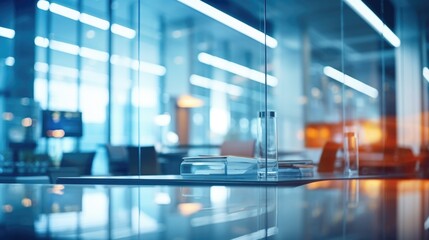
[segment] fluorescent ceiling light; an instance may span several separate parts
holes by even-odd
[[[15,30],[3,27],[0,27],[0,36],[3,37],[11,39],[13,39],[15,35]]]
[[[323,70],[324,74],[329,77],[343,84],[360,92],[369,96],[369,97],[376,98],[378,97],[378,90],[366,84],[339,71],[329,66],[325,66]]]
[[[84,23],[103,30],[107,30],[108,29],[110,25],[109,21],[84,13],[82,13],[79,18],[80,22]]]
[[[139,65],[138,60],[135,60],[128,57],[116,55],[112,55],[110,59],[111,64],[112,64],[125,67],[130,68],[136,71],[140,70],[140,71],[148,73],[159,76],[163,76],[166,72],[166,68],[164,66],[152,63],[141,61]]]
[[[344,0],[344,2],[366,21],[369,25],[386,39],[391,45],[395,47],[399,47],[401,43],[400,39],[395,35],[390,28],[386,26],[378,16],[364,3],[360,0]]]
[[[135,37],[136,33],[136,31],[132,29],[128,28],[118,24],[112,24],[111,29],[112,33],[122,36],[129,39],[133,39]]]
[[[76,21],[79,19],[80,13],[79,11],[54,3],[51,3],[49,8],[51,12],[53,12],[54,13]]]
[[[231,84],[226,83],[221,81],[203,77],[198,75],[193,74],[190,78],[190,83],[196,86],[197,86],[213,90],[227,93],[231,95],[237,96],[241,96],[243,91],[241,87]]]
[[[276,39],[273,38],[237,19],[221,11],[202,1],[198,0],[177,0],[180,2],[198,11],[219,22],[247,36],[263,44],[266,42],[267,46],[271,48],[275,48],[278,44]]]
[[[140,70],[144,72],[156,75],[161,76],[165,75],[166,71],[166,68],[162,66],[155,64],[147,62],[140,61]]]
[[[267,85],[274,87],[278,84],[278,80],[275,76],[269,75],[265,76],[265,75],[265,73],[255,70],[249,68],[227,60],[203,52],[198,55],[198,60],[203,63],[232,73],[258,82],[264,84],[265,84],[265,77],[267,77]]]
[[[77,78],[80,73],[80,77],[81,79],[90,80],[97,79],[101,80],[105,80],[108,79],[107,74],[103,74],[92,71],[84,70],[79,71],[77,68],[67,67],[51,64],[51,74],[61,76],[73,78]],[[46,63],[42,62],[36,62],[34,66],[35,71],[42,73],[48,73],[49,67],[50,66]]]
[[[44,0],[39,0],[37,3],[37,7],[42,10],[46,11],[49,9],[51,12],[62,16],[76,21],[78,20],[83,23],[103,30],[108,30],[110,26],[110,22],[101,18],[96,17],[92,15],[84,13],[80,13],[79,11],[66,7],[56,3],[50,3]],[[129,39],[133,39],[136,35],[136,31],[134,30],[118,24],[112,24],[111,32]]]
[[[49,39],[43,37],[37,36],[34,41],[35,45],[40,47],[47,48],[49,45]]]
[[[423,75],[426,80],[429,81],[429,69],[426,67],[424,67],[423,70]]]
[[[50,3],[47,1],[43,0],[39,0],[37,3],[37,7],[42,10],[47,11],[49,9]]]
[[[51,48],[50,49],[63,52],[74,55],[79,55],[86,58],[96,60],[103,62],[107,62],[109,59],[109,54],[106,52],[93,49],[92,48],[80,47],[76,45],[60,41],[52,40],[50,41],[46,38],[42,38],[44,37],[37,36],[35,39],[35,45],[45,48],[49,46]]]
[[[131,61],[132,61],[130,58],[117,55],[116,56],[115,54],[110,57],[110,63],[116,65],[118,65],[126,67],[130,67],[132,65]]]
[[[51,49],[74,55],[78,55],[80,51],[80,50],[79,46],[76,45],[63,42],[54,40],[51,40],[49,45],[50,49]]]
[[[104,62],[107,62],[109,59],[109,54],[106,52],[93,49],[84,47],[81,47],[79,52],[80,56],[87,58]]]
[[[74,55],[79,55],[79,56],[103,62],[107,62],[109,59],[109,53],[102,51],[84,47],[80,47],[76,45],[54,40],[49,41],[49,39],[38,36],[34,39],[35,45],[46,48],[49,46],[50,49],[63,52]],[[140,71],[159,76],[163,76],[166,72],[166,68],[164,66],[152,63],[141,61],[140,63],[136,60],[130,58],[117,55],[112,55],[110,58],[110,63],[116,65],[127,67],[133,69],[137,71],[140,69]],[[36,63],[34,68],[39,72],[41,66]],[[42,72],[48,72],[47,71],[40,71]]]
[[[46,63],[40,62],[36,62],[34,66],[35,71],[37,71],[43,73],[47,73],[49,69],[49,65]]]

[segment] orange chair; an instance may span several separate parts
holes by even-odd
[[[335,169],[336,157],[337,153],[340,149],[341,148],[341,144],[335,142],[329,141],[327,141],[324,146],[322,152],[318,166],[317,172],[322,173],[334,173]]]

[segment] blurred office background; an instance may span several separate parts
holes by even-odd
[[[407,148],[416,156],[422,156],[429,144],[428,88],[429,20],[427,14],[429,2],[423,0],[329,1],[255,0],[159,0],[3,0],[0,5],[0,110],[2,114],[0,148],[4,160],[30,158],[26,154],[46,154],[53,158],[62,153],[96,151],[91,174],[105,174],[109,172],[108,160],[105,145],[154,146],[158,153],[186,150],[188,154],[218,154],[221,144],[228,140],[243,141],[255,138],[257,112],[266,109],[275,110],[277,114],[280,159],[309,159],[318,162],[324,144],[328,141],[342,143],[344,132],[352,131],[358,133],[361,150],[380,154],[375,160],[386,159],[391,152],[385,149]],[[76,114],[77,125],[82,118],[82,129],[69,136],[63,132],[45,133],[43,111],[52,118]]]

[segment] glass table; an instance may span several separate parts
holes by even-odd
[[[284,239],[429,239],[429,180],[397,179],[339,179],[312,182],[293,187],[280,185],[276,186],[262,185],[258,186],[192,185],[132,185],[64,184],[0,184],[0,201],[2,208],[0,215],[0,239],[192,239],[259,239],[263,238]]]

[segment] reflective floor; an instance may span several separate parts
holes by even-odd
[[[0,201],[2,208],[0,215],[0,239],[175,239],[259,239],[267,237],[277,239],[428,239],[429,219],[429,180],[341,180],[315,182],[298,187],[248,187],[198,186],[190,187],[148,186],[142,187],[74,185],[24,185],[18,184],[0,185]]]

